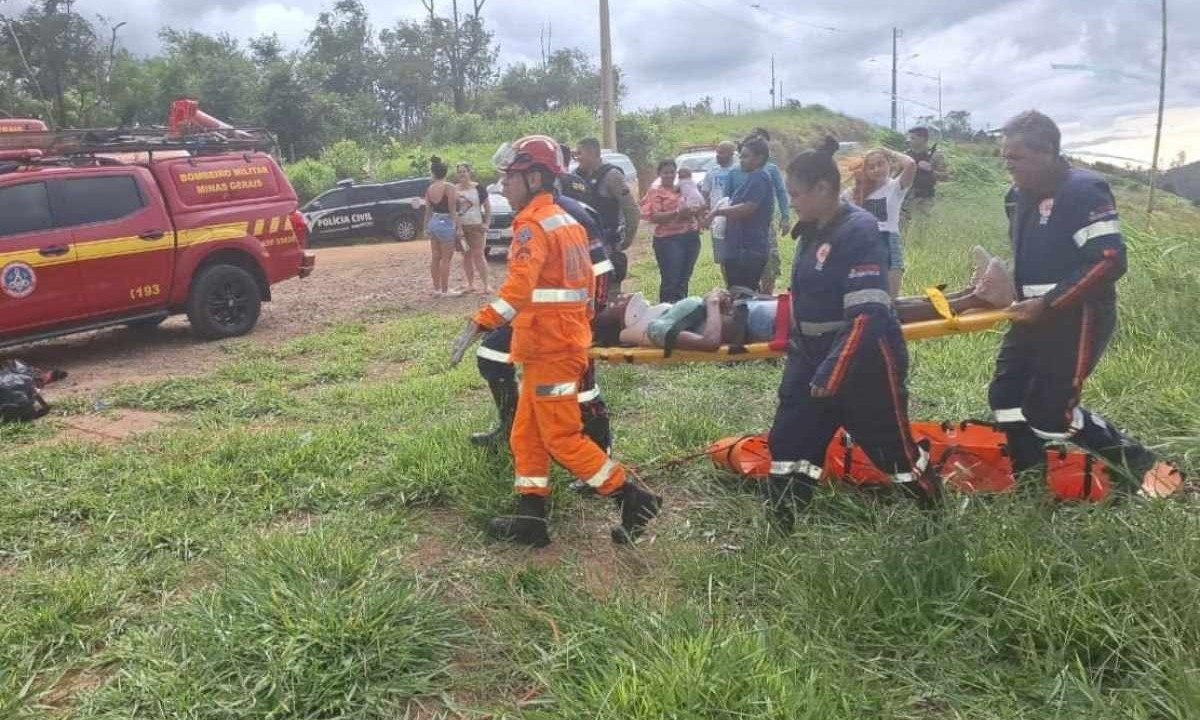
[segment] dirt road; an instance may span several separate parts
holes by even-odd
[[[291,280],[273,287],[273,301],[264,304],[261,318],[254,332],[244,338],[213,342],[195,340],[184,317],[173,317],[155,330],[135,330],[118,327],[0,351],[0,360],[16,357],[39,367],[64,369],[70,374],[66,381],[51,386],[50,398],[81,394],[91,396],[110,385],[177,376],[202,374],[222,362],[222,346],[235,341],[271,345],[293,337],[311,333],[330,325],[361,317],[382,309],[444,313],[464,315],[483,301],[479,295],[445,300],[430,298],[429,251],[426,242],[387,243],[316,249],[317,262],[315,274],[304,280]],[[450,286],[465,285],[457,257]],[[503,264],[490,263],[494,284],[503,278]]]

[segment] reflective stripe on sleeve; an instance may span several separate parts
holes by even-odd
[[[847,293],[844,297],[844,308],[847,309],[861,305],[868,304],[879,304],[887,306],[891,306],[891,297],[886,290],[879,289],[867,289]]]
[[[589,300],[589,294],[587,290],[583,289],[535,289],[532,294],[532,301],[536,303],[562,303],[583,302]]]
[[[1121,233],[1119,220],[1114,219],[1098,221],[1084,227],[1077,231],[1073,236],[1074,241],[1078,248],[1082,248],[1091,240],[1095,238],[1110,235],[1117,235]]]
[[[543,385],[538,385],[535,389],[536,396],[540,398],[551,397],[563,397],[575,395],[577,391],[577,385],[573,382]]]
[[[594,275],[600,275],[615,271],[615,269],[611,261],[607,259],[598,263],[594,263],[592,267]]]
[[[517,313],[516,309],[509,303],[503,299],[497,299],[489,305],[493,310],[507,321],[511,321]]]
[[[578,393],[577,398],[579,403],[581,404],[593,401],[600,397],[600,390],[598,386],[585,391]]]
[[[580,225],[574,218],[567,214],[556,214],[539,221],[539,223],[543,230],[548,233],[560,228],[573,225]]]
[[[492,349],[480,346],[482,347],[477,348],[476,354],[478,358],[505,364],[512,364],[511,355],[507,353],[503,353]]]

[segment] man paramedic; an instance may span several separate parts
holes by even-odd
[[[455,344],[452,362],[458,363],[472,342],[481,335],[511,322],[513,329],[511,356],[523,373],[511,439],[519,501],[516,515],[491,519],[487,530],[492,537],[540,548],[550,543],[546,522],[551,462],[555,461],[598,494],[621,501],[622,523],[612,529],[613,542],[626,543],[636,539],[660,509],[662,499],[641,488],[616,461],[584,435],[578,400],[579,382],[588,364],[587,350],[591,344],[590,297],[594,279],[585,229],[553,201],[554,180],[563,171],[558,143],[544,136],[532,136],[502,148],[493,160],[502,174],[503,193],[516,212],[507,278],[496,301],[477,312]]]
[[[1015,474],[1045,473],[1045,441],[1070,442],[1101,457],[1144,495],[1160,496],[1172,494],[1182,483],[1182,475],[1137,441],[1122,434],[1106,420],[1079,405],[1083,384],[1096,366],[1116,327],[1116,283],[1126,270],[1126,253],[1113,196],[1106,182],[1094,172],[1071,167],[1060,154],[1060,131],[1050,117],[1030,110],[1011,119],[1003,129],[1002,155],[1014,184],[1006,199],[1014,257],[1013,270],[1017,301],[1012,307],[1013,324],[1002,343],[988,397],[996,420],[1006,435]]]

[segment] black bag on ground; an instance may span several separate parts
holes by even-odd
[[[67,372],[57,369],[45,370],[31,366],[18,359],[11,359],[0,363],[0,373],[13,373],[30,377],[34,381],[36,388],[40,389],[51,383],[64,379],[68,376]]]
[[[47,414],[50,408],[39,392],[33,378],[22,373],[0,371],[0,422],[29,421],[39,418]]]

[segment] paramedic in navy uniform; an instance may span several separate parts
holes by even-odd
[[[801,152],[787,167],[787,190],[799,220],[792,234],[798,241],[791,280],[793,324],[779,396],[779,403],[769,438],[772,462],[767,494],[780,530],[790,531],[797,511],[807,505],[820,478],[827,448],[839,426],[845,428],[878,468],[891,474],[895,483],[924,507],[934,507],[940,499],[940,479],[929,464],[928,453],[913,441],[907,416],[907,350],[888,290],[889,247],[881,241],[876,218],[866,211],[839,200],[841,176],[832,156],[838,147],[837,140],[827,137],[820,149]]]
[[[1114,332],[1117,317],[1115,284],[1126,271],[1126,254],[1113,195],[1102,177],[1090,171],[1071,167],[1060,154],[1060,131],[1050,117],[1030,110],[1011,119],[1004,128],[1002,154],[1014,185],[1005,198],[1013,250],[1017,301],[1012,307],[1013,323],[1002,343],[988,397],[996,420],[1005,432],[1015,474],[1045,473],[1044,441],[1068,441],[1100,456],[1147,495],[1168,495],[1183,483],[1179,472],[1098,416],[1079,406],[1084,381],[1093,371]]]

